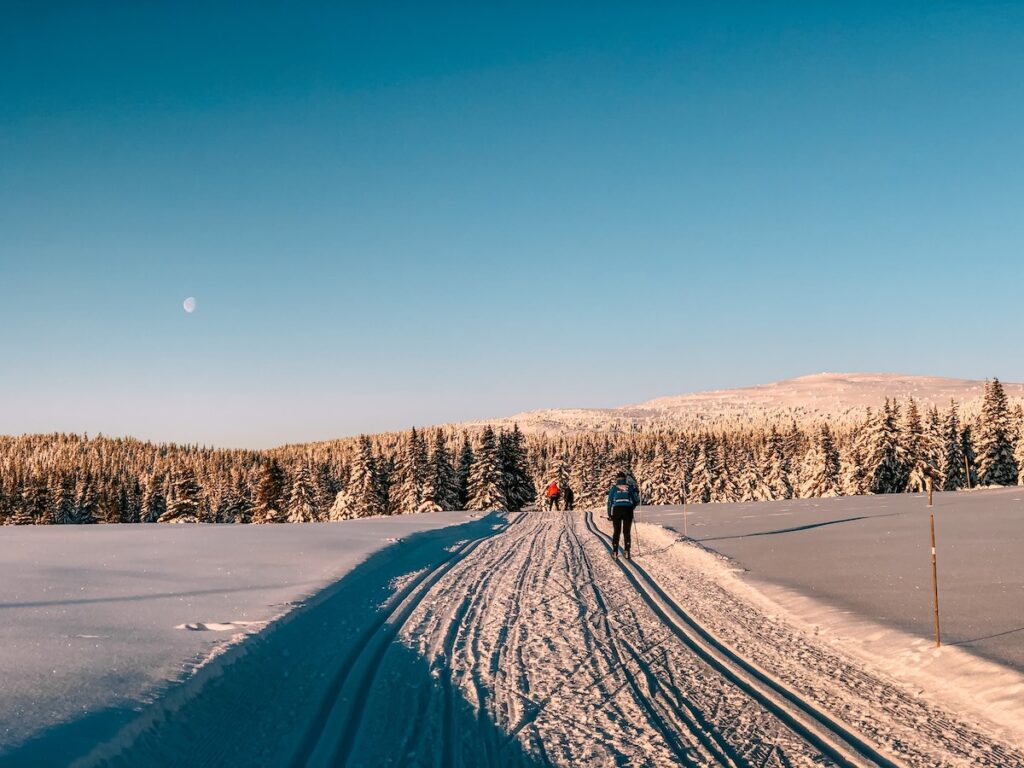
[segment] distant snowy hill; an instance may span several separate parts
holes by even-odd
[[[684,426],[725,424],[776,417],[811,418],[838,417],[881,405],[887,397],[905,400],[913,396],[923,408],[933,405],[946,406],[953,398],[969,412],[983,394],[984,381],[881,373],[821,373],[753,387],[662,397],[643,403],[603,409],[549,409],[525,412],[489,423],[503,425],[517,424],[526,433],[570,434],[587,431],[626,431],[636,426]],[[1011,400],[1024,399],[1024,384],[1004,384],[1005,391]],[[462,425],[471,428],[482,426],[483,422]]]

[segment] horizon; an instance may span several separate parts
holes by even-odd
[[[1005,387],[1024,387],[1024,383],[1008,381],[1000,377],[970,378],[871,371],[823,371],[816,373],[799,375],[780,380],[720,389],[682,392],[671,395],[661,395],[642,402],[635,402],[610,406],[555,406],[477,419],[469,419],[458,422],[438,422],[406,425],[390,429],[373,429],[361,432],[268,445],[232,445],[209,443],[192,440],[171,440],[126,433],[112,434],[101,429],[90,436],[88,432],[77,432],[66,430],[0,435],[12,438],[58,433],[88,438],[122,439],[132,440],[155,445],[197,446],[204,449],[233,451],[237,450],[270,451],[290,447],[355,439],[363,435],[403,434],[411,429],[426,430],[438,428],[465,426],[494,425],[527,416],[555,411],[594,411],[615,410],[641,406],[657,400],[678,397],[684,398],[710,394],[756,389],[826,376],[865,377],[889,377],[901,379],[926,379],[983,384],[996,378]],[[962,406],[970,400],[957,400],[958,406]],[[982,398],[980,394],[975,399]]]
[[[0,364],[0,433],[124,434],[158,442],[248,447],[286,445],[429,424],[461,423],[556,407],[612,407],[677,394],[730,389],[783,380],[800,370],[897,370],[974,379],[997,368],[1010,381],[1024,381],[1024,362],[1011,353],[1024,317],[1018,299],[1024,226],[1015,208],[1024,190],[1024,83],[1014,76],[1024,65],[1024,6],[916,3],[883,9],[854,3],[670,7],[447,5],[427,9],[249,8],[242,14],[228,6],[12,8],[0,39],[0,270],[4,291],[0,320],[9,332]]]

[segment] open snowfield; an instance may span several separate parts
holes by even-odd
[[[494,515],[467,521],[466,513],[325,525],[199,528],[135,527],[69,529],[70,537],[96,532],[95,549],[65,544],[54,563],[40,549],[19,559],[23,597],[5,600],[3,611],[29,618],[3,626],[30,646],[34,635],[59,634],[29,654],[24,643],[2,669],[19,686],[1,699],[6,724],[62,711],[45,737],[0,753],[2,765],[433,766],[665,766],[1024,766],[1024,675],[956,645],[933,650],[922,633],[905,632],[896,620],[902,609],[880,588],[861,611],[837,608],[844,578],[884,584],[908,581],[882,578],[888,559],[848,553],[900,541],[928,520],[918,496],[698,507],[686,518],[690,534],[706,540],[698,545],[659,525],[640,524],[634,562],[611,560],[604,516],[585,512]],[[1019,551],[1016,504],[1008,491],[936,496],[941,522],[962,508],[989,520],[987,546],[944,521],[939,531],[958,531],[961,553],[985,553],[984,575],[1020,589],[1019,572],[998,558]],[[236,621],[264,621],[338,575],[342,578],[258,633],[183,676],[180,660],[210,658],[209,636],[234,633]],[[748,543],[751,573],[707,547]],[[61,681],[44,685],[45,659],[92,654],[82,662],[61,662]],[[682,530],[682,520],[672,508],[648,508],[639,515]],[[225,632],[173,629],[176,624],[223,624]],[[869,535],[846,536],[860,525],[884,525]],[[118,535],[149,537],[150,552]],[[63,574],[58,593],[40,591],[57,574]],[[77,579],[87,587],[84,598],[63,583]],[[34,682],[17,669],[21,658],[37,673]],[[945,555],[940,538],[940,562],[953,572],[956,558]],[[972,608],[982,621],[989,609],[976,596]],[[9,530],[29,540],[46,532]],[[928,582],[921,590],[930,622]],[[91,650],[68,654],[78,640]],[[1020,609],[1011,592],[1005,610]]]
[[[161,695],[171,681],[179,681],[240,634],[253,632],[337,579],[372,553],[412,533],[466,522],[470,515],[455,512],[324,524],[268,526],[123,525],[113,526],[0,526],[0,734],[0,764],[32,764],[45,758],[52,765],[66,764],[65,756],[79,753],[99,740],[108,739],[135,714],[140,704]]]
[[[732,504],[691,505],[687,511],[687,532],[691,538],[738,561],[764,589],[772,584],[825,601],[842,610],[929,640],[934,637],[928,512],[935,513],[943,641],[1024,672],[1024,487],[934,494],[934,507],[928,510],[926,496],[910,494]],[[684,532],[682,507],[652,507],[639,510],[638,519]]]
[[[74,765],[478,766],[482,765],[1023,766],[1022,731],[1012,703],[975,700],[971,695],[937,695],[935,666],[903,679],[852,644],[813,625],[751,587],[728,560],[655,525],[640,527],[640,556],[630,564],[609,557],[606,522],[599,516],[578,512],[499,515],[410,536],[370,556],[323,593],[249,641],[234,646],[143,710],[113,738],[100,739]],[[1024,677],[993,664],[1004,690],[1024,691]],[[975,658],[961,648],[943,652],[953,663]]]

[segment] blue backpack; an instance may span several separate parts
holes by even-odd
[[[612,491],[611,507],[615,508],[630,507],[636,507],[637,501],[632,485],[627,484],[617,484]]]

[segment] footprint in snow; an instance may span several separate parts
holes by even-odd
[[[246,628],[253,625],[263,624],[265,622],[251,621],[235,621],[231,622],[201,622],[180,624],[175,626],[175,629],[180,629],[192,631],[215,631],[219,632]]]

